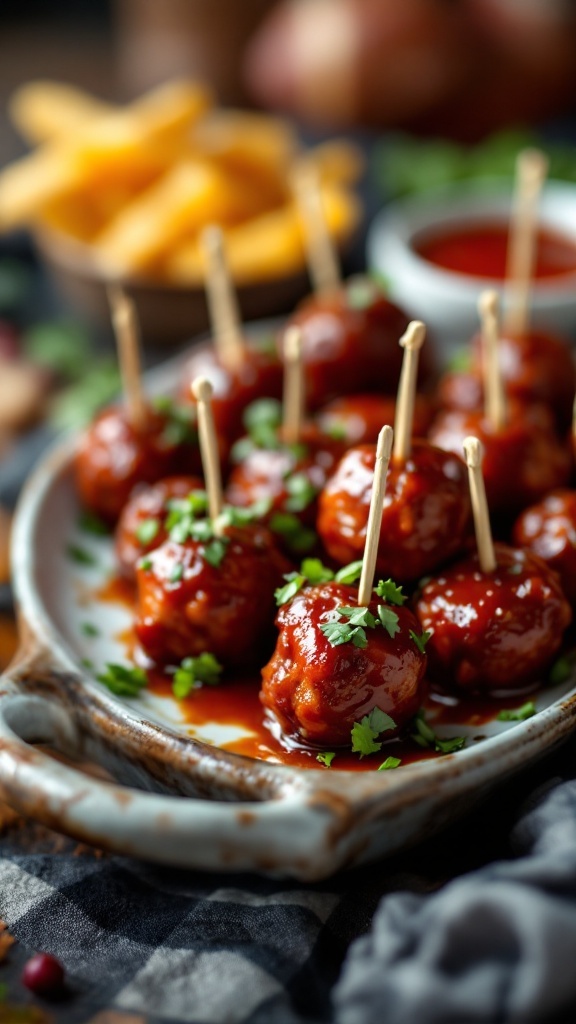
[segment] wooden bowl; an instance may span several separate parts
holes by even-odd
[[[35,232],[36,247],[57,290],[68,303],[97,324],[110,324],[110,311],[105,287],[114,280],[123,286],[136,303],[143,340],[152,345],[176,345],[209,328],[208,311],[203,287],[188,287],[154,282],[143,279],[120,279],[106,278],[91,256],[89,247],[65,235],[50,230],[42,229]],[[308,275],[304,270],[300,273],[269,281],[239,286],[237,292],[243,321],[259,319],[291,311],[297,301],[310,290]]]

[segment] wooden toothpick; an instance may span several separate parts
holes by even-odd
[[[234,286],[231,280],[225,255],[222,229],[215,225],[211,225],[202,231],[201,242],[206,264],[205,286],[211,324],[215,345],[220,362],[227,369],[233,371],[237,369],[244,357],[244,344],[241,327],[241,319]]]
[[[478,305],[478,309],[481,321],[482,351],[482,367],[484,394],[485,412],[488,421],[495,431],[501,430],[506,425],[507,413],[506,400],[499,360],[499,333],[498,310],[499,301],[498,294],[494,291],[488,290],[481,293]]]
[[[394,429],[394,450],[393,455],[394,461],[405,461],[410,454],[413,424],[419,353],[425,338],[426,329],[424,324],[419,321],[411,321],[399,342],[400,346],[404,348],[404,353],[396,406]]]
[[[539,200],[548,169],[548,160],[544,153],[536,149],[526,149],[519,153],[516,164],[515,188],[509,234],[506,274],[507,311],[504,332],[520,336],[529,329],[530,297],[536,253],[537,237],[537,215]]]
[[[305,393],[302,353],[302,333],[299,327],[293,326],[286,331],[283,346],[284,380],[283,407],[283,422],[282,437],[285,444],[296,444],[300,439],[304,417],[304,391]]]
[[[368,606],[371,598],[379,544],[387,475],[391,455],[393,439],[393,430],[389,425],[385,425],[381,430],[378,437],[372,492],[367,527],[366,538],[358,595],[358,606]]]
[[[191,389],[197,405],[199,444],[208,499],[209,515],[214,525],[214,532],[218,533],[217,520],[222,510],[223,504],[223,494],[217,436],[215,427],[211,401],[213,393],[213,386],[206,377],[198,377],[192,382]]]
[[[333,241],[327,226],[317,170],[310,162],[301,162],[293,171],[293,187],[302,225],[308,265],[314,292],[320,294],[333,291],[341,286],[341,276],[338,258]]]
[[[129,420],[133,428],[138,431],[144,431],[147,418],[147,409],[142,387],[140,350],[137,318],[134,302],[119,285],[108,285],[107,293],[111,311],[112,322],[116,340],[124,397]]]
[[[480,569],[487,574],[496,570],[496,561],[490,524],[488,506],[482,470],[483,447],[476,437],[468,437],[463,441],[463,446],[468,470],[470,491]]]

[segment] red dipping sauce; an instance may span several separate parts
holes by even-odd
[[[414,239],[413,248],[418,255],[429,262],[450,271],[469,276],[504,280],[506,275],[506,264],[508,240],[508,223],[503,221],[457,223],[450,226],[427,230]],[[576,273],[576,245],[568,236],[542,225],[537,232],[537,253],[535,271],[536,280],[544,281]]]

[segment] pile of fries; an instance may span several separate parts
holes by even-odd
[[[224,231],[229,264],[236,284],[249,284],[276,279],[300,272],[305,263],[302,227],[292,188],[294,166],[309,161],[317,171],[329,230],[338,243],[345,241],[359,221],[360,207],[352,189],[363,168],[359,152],[349,142],[333,141],[302,152],[292,126],[282,119],[257,113],[218,109],[204,84],[179,80],[160,87],[127,106],[114,107],[67,85],[38,81],[22,86],[11,99],[10,112],[17,129],[36,149],[0,172],[0,231],[25,225],[71,239],[84,249],[96,272],[106,278],[142,279],[196,287],[203,279],[203,259],[198,237],[207,223],[218,223]]]

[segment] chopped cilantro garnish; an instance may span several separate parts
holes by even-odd
[[[358,580],[361,576],[363,563],[361,559],[348,564],[337,571],[334,577],[337,583],[352,584]]]
[[[148,572],[152,567],[152,559],[149,557],[144,557],[139,560],[138,564],[138,568]]]
[[[315,585],[330,581],[334,578],[334,574],[331,569],[323,565],[320,559],[316,558],[305,558],[301,564],[301,572],[308,580],[310,584]]]
[[[302,574],[296,572],[292,572],[282,577],[287,581],[285,585],[275,590],[275,597],[277,606],[281,606],[294,598],[306,582],[306,577]]]
[[[524,703],[521,707],[514,709],[504,709],[500,711],[497,717],[498,721],[522,721],[534,716],[537,712],[537,709],[533,701],[529,701]]]
[[[108,663],[104,672],[97,676],[98,681],[105,685],[115,694],[121,696],[137,696],[142,688],[147,685],[147,675],[143,669],[136,667],[129,667],[114,663]]]
[[[424,631],[420,636],[416,634],[413,630],[409,630],[409,635],[416,645],[420,653],[424,654],[425,652],[426,645],[428,641],[432,635],[432,631]]]
[[[380,580],[374,589],[377,595],[382,598],[388,603],[400,606],[408,599],[402,592],[402,587],[397,585],[390,579],[385,581]]]
[[[97,516],[91,512],[85,510],[80,515],[78,519],[78,527],[85,532],[98,536],[107,536],[110,532],[109,526]]]
[[[285,500],[284,505],[285,509],[289,512],[296,513],[304,511],[317,496],[318,490],[305,473],[299,472],[286,477],[285,484],[289,497]]]
[[[382,733],[396,728],[396,724],[393,719],[379,708],[375,706],[371,712],[353,725],[351,733],[352,752],[357,753],[362,757],[380,750],[383,742],[377,742],[378,738]]]
[[[350,278],[346,284],[346,303],[349,309],[356,310],[364,310],[374,303],[381,294],[377,286],[375,281],[364,275],[359,274]]]
[[[169,534],[171,539],[179,543],[184,543],[189,537],[193,536],[193,531],[199,517],[204,516],[207,510],[207,496],[205,491],[192,491],[183,499],[170,499],[167,503],[168,514],[165,523],[165,527]]]
[[[576,666],[576,650],[572,650],[559,657],[553,665],[550,671],[548,679],[552,685],[559,685],[565,683],[573,676]]]
[[[176,563],[173,567],[168,577],[169,582],[173,583],[177,583],[181,581],[183,577],[184,573],[184,567],[182,563]]]
[[[227,548],[229,542],[227,538],[215,538],[203,548],[203,554],[205,561],[213,567],[218,568],[221,564],[225,556]]]
[[[344,618],[349,620],[350,625],[362,626],[374,629],[377,623],[374,616],[366,606],[342,606],[337,609],[338,613]]]
[[[223,668],[211,652],[204,652],[198,656],[185,658],[174,673],[172,687],[174,695],[179,699],[187,697],[192,691],[203,684],[211,686],[216,685],[220,682],[220,678]]]
[[[466,737],[439,738],[425,720],[423,712],[419,712],[416,716],[413,723],[415,731],[411,733],[411,738],[420,746],[424,748],[432,749],[439,753],[446,754],[454,752],[463,748],[466,742]]]
[[[80,660],[80,664],[85,668],[90,671],[94,671],[94,664],[92,660],[87,658],[83,658]]]
[[[166,417],[166,422],[162,431],[161,440],[169,448],[187,444],[195,444],[197,440],[196,413],[193,404],[188,405],[180,404],[166,396],[159,396],[152,401],[155,409]]]
[[[522,571],[523,567],[520,562],[516,562],[508,568],[508,574],[515,575],[520,575]]]
[[[152,517],[141,521],[135,531],[136,537],[140,544],[145,545],[152,543],[158,534],[160,529],[160,522],[158,518]]]
[[[332,762],[336,755],[336,752],[325,752],[317,754],[316,760],[325,766],[325,767],[330,768]]]
[[[282,419],[282,404],[278,399],[270,398],[262,398],[254,401],[247,406],[243,414],[243,422],[246,429],[249,434],[263,426],[277,428],[281,425]]]
[[[378,605],[378,613],[381,624],[386,630],[391,638],[394,638],[396,634],[400,631],[399,618],[397,614],[385,605]]]
[[[302,525],[297,516],[288,512],[276,512],[271,517],[268,525],[272,532],[282,537],[287,547],[295,554],[302,554],[313,549],[317,541],[317,535],[313,530]]]
[[[344,422],[335,420],[323,425],[321,428],[323,434],[335,441],[346,441],[348,438],[348,433]]]
[[[234,526],[239,527],[247,525],[264,518],[270,510],[271,504],[271,499],[265,498],[245,507],[238,507],[229,505],[225,506],[222,512],[218,518],[218,522],[224,527],[229,526]]]
[[[363,649],[367,647],[367,638],[365,630],[359,626],[354,627],[348,623],[330,622],[320,624],[320,629],[329,642],[331,646],[338,646],[350,642],[356,647]]]
[[[89,622],[85,622],[80,625],[80,629],[83,635],[87,637],[100,637],[100,631],[98,627],[93,624]]]
[[[94,566],[98,563],[93,555],[81,546],[74,544],[69,544],[66,548],[66,553],[71,560],[80,565],[90,566]]]
[[[389,756],[377,769],[379,771],[389,770],[397,768],[401,763],[401,759],[393,756]]]

